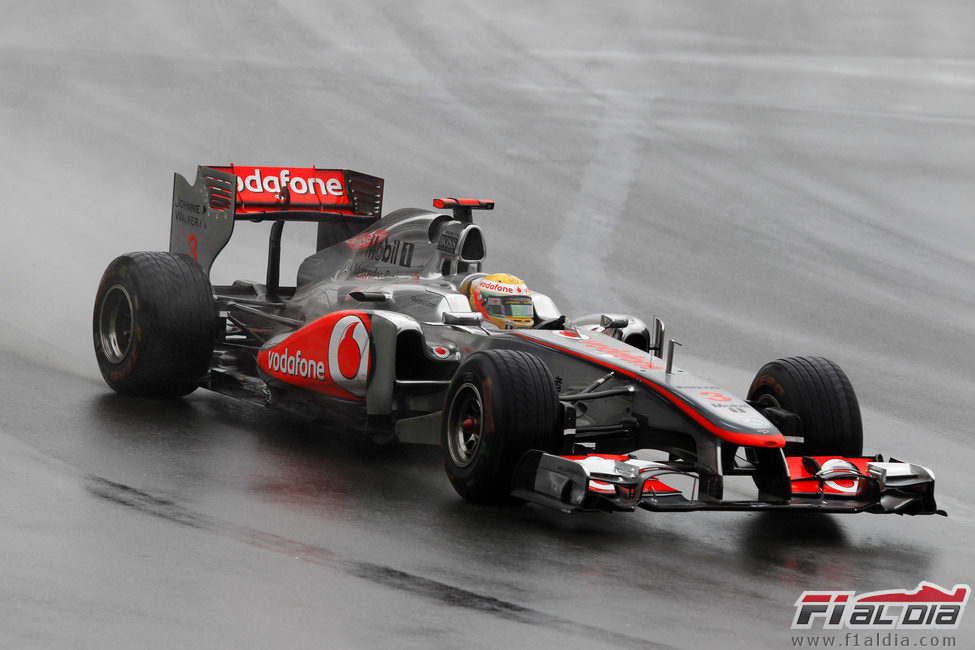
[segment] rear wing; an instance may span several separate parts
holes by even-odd
[[[384,179],[349,170],[327,170],[314,168],[241,166],[224,166],[198,166],[195,184],[191,185],[182,175],[175,173],[169,251],[191,256],[209,273],[215,259],[229,241],[236,221],[273,221],[270,247],[272,256],[278,256],[282,226],[285,221],[318,222],[316,250],[320,250],[362,232],[380,218]]]

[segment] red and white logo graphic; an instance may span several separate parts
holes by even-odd
[[[864,481],[853,478],[838,478],[826,481],[821,484],[819,478],[812,474],[804,464],[802,456],[791,456],[786,458],[792,483],[792,493],[798,495],[817,494],[822,490],[823,494],[856,496],[866,485]],[[811,457],[820,464],[823,473],[835,472],[841,473],[869,475],[868,464],[872,458],[855,458]]]
[[[612,357],[619,361],[630,364],[643,371],[656,370],[663,370],[664,366],[655,363],[652,355],[638,351],[632,351],[590,339],[583,344],[597,351],[602,356]]]
[[[349,201],[345,187],[345,177],[341,170],[325,170],[314,168],[231,165],[214,167],[237,176],[237,186],[238,212],[255,212],[269,209],[264,203],[284,202],[286,195],[292,204],[307,206],[328,206],[342,213],[352,214],[348,207]],[[258,205],[248,207],[249,203]]]
[[[477,285],[479,289],[496,293],[516,295],[519,294],[528,294],[530,293],[525,286],[517,284],[510,284],[501,282],[486,280],[481,280]]]
[[[824,462],[821,467],[823,473],[835,472],[833,471],[860,473],[860,471],[852,462],[839,458],[833,458]],[[855,480],[833,480],[825,482],[825,486],[840,493],[855,494],[858,492],[858,487],[859,481]]]
[[[258,355],[258,364],[270,377],[293,385],[338,397],[360,399],[365,396],[370,366],[370,325],[367,314],[353,311],[342,311],[325,316],[298,330],[273,347],[260,351]]]
[[[369,367],[369,335],[365,324],[359,315],[350,314],[339,319],[335,324],[329,341],[328,358],[328,366],[331,378],[337,385],[354,395],[364,398]]]
[[[365,249],[383,242],[388,236],[388,232],[383,228],[378,230],[368,231],[355,236],[345,241],[346,245],[355,250]]]
[[[577,331],[573,330],[557,330],[553,332],[553,334],[566,338],[579,341],[584,340],[588,340],[590,337]]]
[[[444,359],[450,356],[450,350],[444,347],[440,346],[436,346],[431,348],[432,353],[439,359]]]
[[[303,169],[247,167],[235,167],[234,171],[237,175],[237,193],[265,194],[264,193],[278,194],[286,187],[293,195],[314,195],[340,197],[345,194],[340,174],[313,169]]]
[[[792,629],[808,629],[816,625],[825,629],[845,628],[863,630],[886,629],[956,629],[959,625],[971,590],[968,584],[957,584],[949,590],[928,582],[920,582],[915,590],[895,590],[871,592],[858,595],[852,591],[804,591],[795,603],[796,613],[792,623]]]

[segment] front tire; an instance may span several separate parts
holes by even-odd
[[[93,317],[93,334],[95,353],[101,372],[107,384],[119,393],[150,397],[177,397],[193,392],[208,371],[215,343],[216,306],[209,279],[199,264],[187,256],[164,252],[137,252],[120,256],[111,262],[103,275],[96,295]]]
[[[790,357],[776,360],[763,366],[756,375],[748,393],[748,400],[759,408],[782,409],[796,415],[801,422],[802,443],[787,443],[785,450],[786,456],[838,456],[853,457],[862,455],[863,440],[861,415],[857,399],[849,379],[837,364],[822,357]]]
[[[441,428],[441,447],[446,473],[455,490],[466,500],[482,503],[501,503],[509,500],[512,476],[518,461],[525,452],[531,449],[558,452],[561,445],[561,433],[557,428],[558,398],[553,376],[541,360],[526,352],[507,350],[491,350],[474,353],[462,363],[448,388]]]

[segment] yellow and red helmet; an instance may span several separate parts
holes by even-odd
[[[503,273],[496,273],[472,280],[468,290],[468,296],[472,309],[483,314],[484,319],[503,329],[522,328],[532,327],[534,321],[534,313],[532,299],[528,288],[523,281],[514,275]]]

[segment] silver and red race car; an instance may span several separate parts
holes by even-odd
[[[545,294],[531,291],[531,327],[501,329],[473,309],[465,288],[485,275],[486,237],[473,219],[474,210],[493,209],[493,202],[437,198],[438,210],[400,209],[381,217],[383,179],[348,170],[232,165],[199,167],[194,185],[175,175],[169,252],[135,252],[117,257],[103,274],[94,305],[93,332],[96,357],[107,384],[120,393],[157,397],[180,397],[200,387],[333,426],[355,429],[377,441],[439,442],[448,478],[460,496],[479,503],[523,499],[562,510],[762,510],[936,514],[933,472],[916,464],[862,455],[862,426],[857,398],[839,366],[822,357],[792,357],[773,361],[758,371],[745,399],[675,366],[663,323],[610,312],[568,319]],[[239,222],[272,221],[265,281],[212,287],[208,272]],[[301,263],[293,288],[279,283],[282,227],[292,221],[317,222],[317,251]],[[727,477],[752,477],[756,493],[753,499],[725,499]]]

